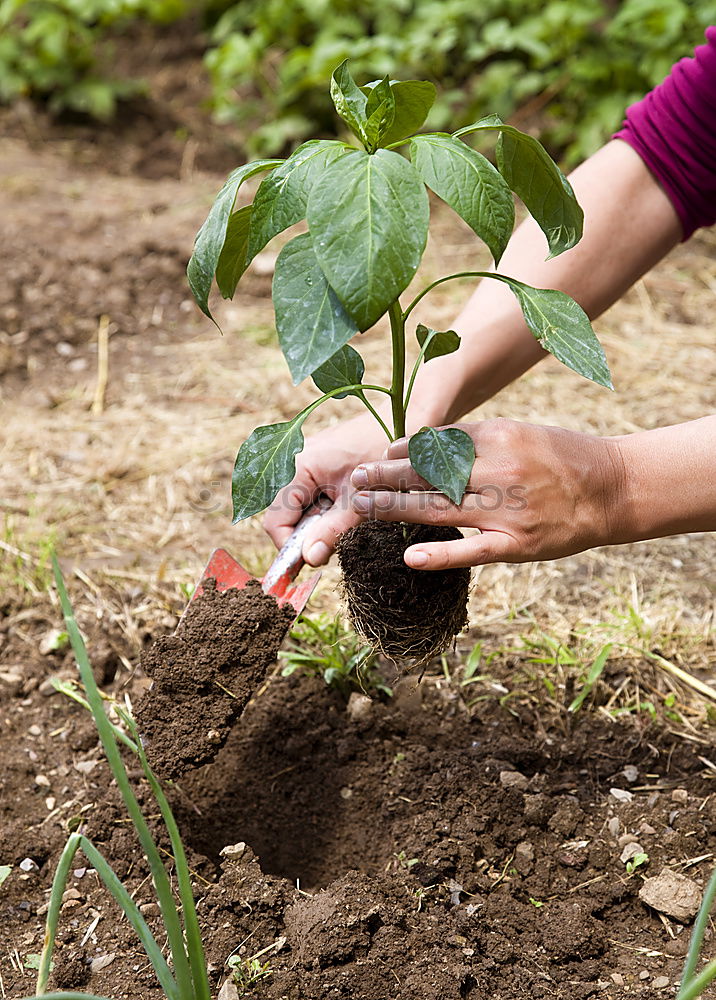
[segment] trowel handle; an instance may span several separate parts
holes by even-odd
[[[282,547],[263,578],[262,589],[268,594],[283,576],[293,580],[304,564],[302,556],[302,549],[306,534],[317,518],[333,505],[331,500],[323,494],[317,501],[308,508],[296,525],[292,533]]]

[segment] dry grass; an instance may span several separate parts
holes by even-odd
[[[156,620],[178,609],[213,547],[224,544],[254,573],[268,566],[272,550],[256,518],[233,528],[230,523],[230,472],[237,447],[257,424],[286,418],[313,395],[308,385],[294,390],[273,336],[268,280],[259,278],[220,311],[224,338],[187,306],[183,326],[159,341],[144,337],[129,350],[129,338],[110,338],[108,378],[103,413],[90,412],[96,388],[96,343],[86,373],[55,369],[51,404],[38,390],[47,374],[35,372],[28,383],[4,390],[2,455],[5,525],[1,554],[4,589],[33,596],[45,583],[35,564],[54,540],[66,565],[78,568],[88,602],[104,602],[129,633],[133,618]],[[716,274],[714,234],[706,234],[679,248],[596,324],[613,370],[617,392],[611,395],[548,360],[483,408],[480,415],[552,423],[599,434],[618,434],[695,418],[714,409],[716,362],[712,321]],[[636,609],[645,632],[637,641],[706,674],[714,662],[716,535],[695,535],[589,552],[553,563],[486,567],[476,572],[470,614],[477,634],[500,645],[535,626],[566,639],[574,630],[598,636],[604,623],[614,622],[625,634],[631,629],[629,608]],[[428,277],[477,264],[473,238],[443,210],[439,212],[422,273]],[[177,242],[187,250],[215,180],[199,177],[191,188],[169,185],[167,196],[176,199]],[[431,294],[420,313],[434,325],[450,322],[467,290],[450,284]],[[364,335],[362,345],[371,378],[386,377],[385,330]],[[327,569],[311,608],[328,612],[336,607],[336,569]],[[112,186],[131,205],[148,196],[142,186],[114,177]],[[61,186],[57,197],[72,217],[81,195]],[[311,425],[316,429],[338,420],[338,406],[323,408]],[[358,404],[346,399],[342,413],[352,413]],[[652,663],[650,677],[663,676]]]

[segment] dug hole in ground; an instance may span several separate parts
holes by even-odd
[[[234,726],[231,705],[212,727],[228,738],[214,761],[184,774],[171,793],[194,872],[198,909],[216,994],[229,975],[228,956],[264,954],[272,973],[253,984],[250,995],[268,1000],[427,1000],[675,996],[697,899],[711,872],[716,836],[716,750],[710,705],[661,667],[656,655],[707,681],[712,670],[715,538],[706,534],[593,552],[545,565],[486,568],[473,577],[469,631],[445,661],[395,684],[393,697],[348,705],[319,680],[270,668]],[[0,994],[13,1000],[32,993],[51,878],[69,826],[78,816],[159,934],[148,873],[85,712],[52,689],[50,676],[77,677],[41,556],[56,545],[100,683],[107,694],[138,706],[151,681],[138,666],[154,641],[171,632],[212,547],[223,543],[258,575],[272,559],[256,523],[229,529],[228,480],[236,447],[257,423],[288,418],[311,389],[292,390],[272,330],[270,257],[259,260],[233,303],[222,312],[224,339],[194,312],[182,277],[193,236],[217,187],[218,176],[193,171],[185,140],[153,126],[166,155],[141,173],[149,144],[139,126],[88,142],[80,135],[12,119],[0,144],[0,206],[10,253],[0,296],[4,481],[0,669],[2,736],[0,863],[13,869],[0,888]],[[710,317],[716,278],[713,235],[706,234],[679,248],[597,324],[619,391],[609,397],[548,360],[480,412],[616,434],[691,418],[713,409],[714,357]],[[63,904],[53,983],[124,1000],[159,1000],[161,993],[137,939],[90,869],[77,862]],[[468,231],[446,213],[437,217],[439,240],[427,250],[424,278],[465,263]],[[615,643],[603,672],[579,712],[568,712],[598,649]],[[435,293],[420,320],[448,324],[462,300],[459,289]],[[109,317],[109,363],[107,385],[95,410],[99,316]],[[337,612],[337,570],[330,568],[308,613]],[[380,374],[381,337],[365,334],[365,360]],[[483,655],[471,678],[464,664],[478,641]],[[137,776],[141,799],[160,830],[150,795]],[[653,877],[662,894],[639,898]],[[705,958],[716,954],[713,937],[706,938]],[[649,860],[627,871],[638,852]]]

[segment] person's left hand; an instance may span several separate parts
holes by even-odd
[[[352,498],[353,509],[363,517],[391,521],[479,528],[480,533],[461,540],[418,544],[407,548],[404,559],[414,569],[437,570],[496,562],[520,562],[559,558],[594,546],[619,542],[619,516],[626,476],[618,439],[596,437],[557,428],[501,419],[454,425],[467,432],[474,440],[476,457],[466,492],[459,507],[431,487],[415,473],[409,461],[406,437],[389,445],[383,461],[357,466],[350,481],[357,492]]]

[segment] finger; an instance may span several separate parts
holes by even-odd
[[[390,460],[408,458],[408,437],[402,437],[390,443],[383,454],[382,458]]]
[[[498,531],[489,531],[478,535],[454,541],[425,543],[409,547],[404,554],[404,561],[409,567],[420,570],[432,571],[481,565],[498,562],[514,563],[523,561],[516,539],[506,533]]]
[[[354,494],[351,498],[352,509],[362,517],[386,521],[404,521],[408,523],[480,527],[480,516],[484,519],[485,513],[481,506],[482,498],[477,494],[466,494],[461,504],[456,506],[445,494],[421,492],[417,493],[375,492],[362,491]]]
[[[356,490],[377,489],[386,489],[404,492],[410,490],[433,490],[428,482],[416,473],[407,457],[403,459],[365,463],[357,467],[351,475],[351,484]]]
[[[311,478],[307,476],[302,479],[297,478],[281,490],[265,513],[263,521],[263,528],[269,535],[276,547],[280,548],[288,538],[307,507],[316,499],[320,491]]]
[[[361,521],[361,517],[352,509],[348,500],[348,494],[344,493],[338,497],[331,508],[315,520],[307,534],[303,544],[302,551],[304,561],[311,566],[319,566],[327,563],[335,549],[338,538],[346,531]]]

